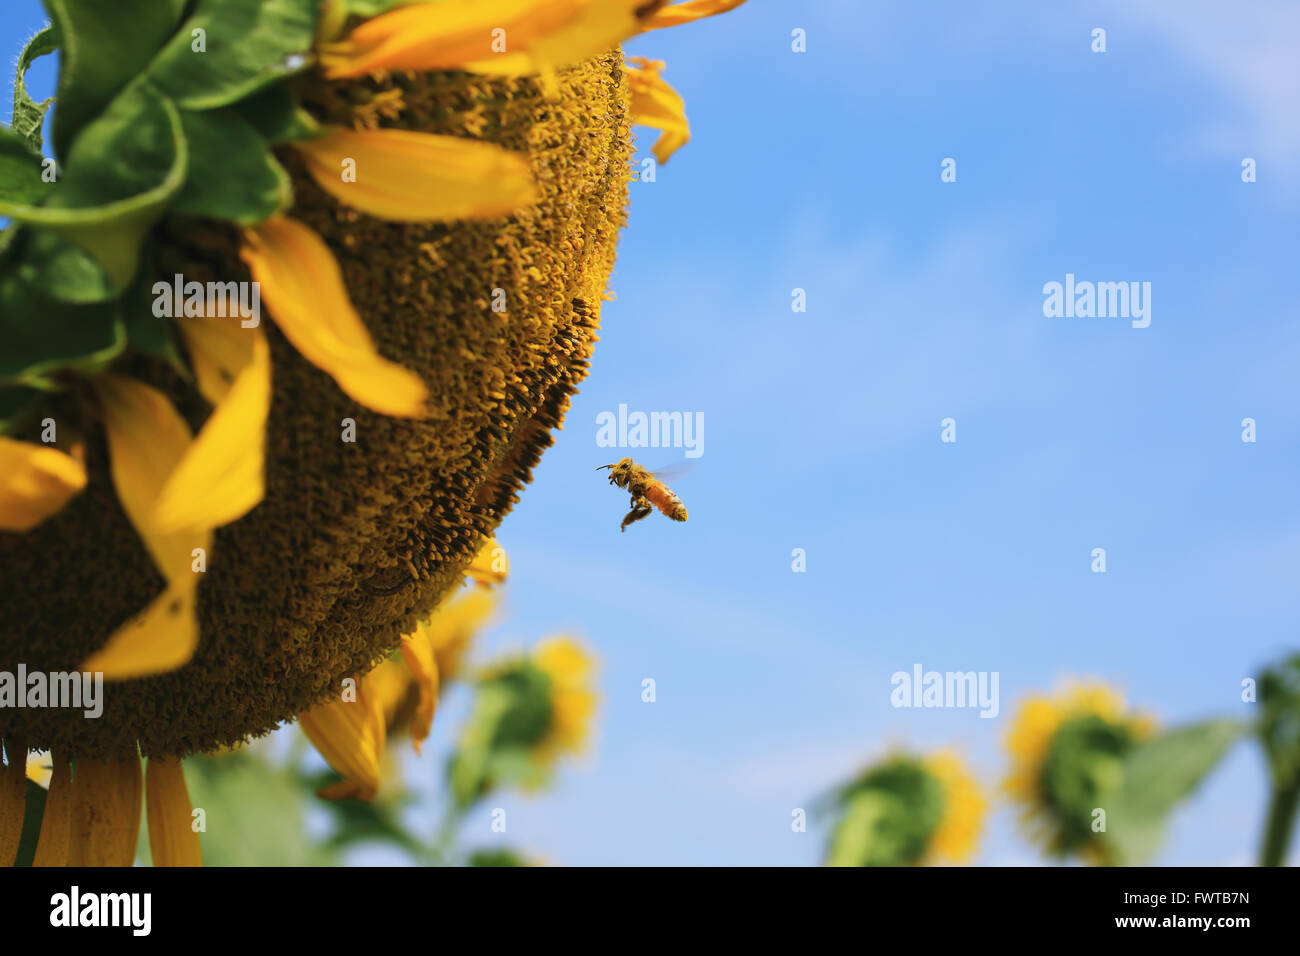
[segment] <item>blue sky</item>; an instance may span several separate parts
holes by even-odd
[[[791,833],[791,811],[891,746],[960,748],[990,786],[1005,770],[1000,746],[1019,698],[1072,675],[1105,678],[1166,724],[1215,715],[1249,716],[1239,682],[1296,644],[1300,531],[1300,336],[1297,285],[1300,7],[1280,2],[1010,3],[993,5],[754,0],[726,17],[638,38],[627,50],[668,61],[665,76],[685,97],[694,137],[650,183],[636,183],[592,372],[530,488],[498,534],[513,559],[504,615],[483,646],[519,646],[560,630],[582,635],[599,653],[602,708],[595,748],[543,798],[505,796],[510,842],[557,863],[810,864],[821,858],[825,830]],[[628,408],[704,414],[704,455],[676,486],[691,512],[684,526],[654,516],[618,534],[627,500],[592,469],[627,452],[655,467],[682,458],[680,449],[616,451],[596,446],[596,415]],[[1176,816],[1158,863],[1240,863],[1253,858],[1266,793],[1259,751],[1243,743]],[[919,663],[928,670],[999,671],[1002,713],[892,708],[890,675]],[[1069,273],[1082,280],[1151,282],[1152,323],[1142,330],[1119,318],[1045,318],[1042,286]],[[976,863],[1037,863],[1005,806],[993,813]],[[35,0],[11,0],[0,35],[11,51],[44,20]],[[467,702],[452,693],[434,730],[445,742]],[[39,96],[53,84],[47,61],[31,75]],[[411,763],[411,780],[432,779],[440,762]],[[1242,158],[1256,159],[1258,182],[1241,182]],[[791,572],[791,549],[806,549],[807,573]],[[1244,417],[1257,420],[1258,442],[1240,441]],[[807,31],[807,53],[790,51],[792,29]],[[1095,547],[1107,549],[1107,573],[1090,571]],[[939,181],[944,158],[957,160],[957,182]],[[942,419],[956,420],[957,442],[940,442]],[[1107,53],[1090,51],[1095,27],[1106,29]],[[792,289],[806,290],[807,312],[791,312]],[[645,677],[657,681],[656,703],[640,700]]]

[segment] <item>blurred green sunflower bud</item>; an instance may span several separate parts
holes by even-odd
[[[560,756],[581,751],[586,743],[597,699],[590,686],[594,662],[576,641],[563,637],[542,641],[529,656],[509,659],[488,669],[478,680],[474,705],[458,747],[449,760],[449,781],[457,808],[466,808],[495,788],[510,785],[536,791],[548,781]]]
[[[840,813],[831,836],[826,863],[832,866],[884,866],[917,865],[946,861],[958,864],[969,859],[977,842],[987,804],[977,783],[957,755],[943,751],[925,757],[898,755],[873,765],[831,795],[831,805]]]
[[[1127,713],[1121,696],[1102,685],[1077,685],[1054,697],[1036,696],[1022,702],[1005,742],[1013,765],[1003,787],[1022,808],[1022,817],[1035,841],[1051,856],[1063,858],[1074,854],[1094,863],[1110,862],[1110,849],[1101,837],[1105,826],[1105,809],[1116,801],[1123,785],[1125,757],[1151,732],[1147,719]]]

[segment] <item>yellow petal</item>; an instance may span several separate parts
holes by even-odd
[[[555,93],[554,71],[586,60],[612,49],[641,30],[643,19],[638,11],[654,10],[645,0],[588,0],[577,14],[562,25],[546,30],[524,30],[522,38],[518,27],[512,32],[507,28],[507,51],[464,61],[459,68],[472,72],[513,76],[540,73],[548,96]]]
[[[141,768],[139,758],[132,756],[107,762],[79,758],[73,780],[73,799],[70,866],[129,866],[133,863],[139,829],[142,794]]]
[[[190,531],[165,533],[155,524],[154,511],[160,492],[192,441],[190,430],[168,399],[155,388],[125,377],[105,375],[95,381],[103,413],[114,484],[123,509],[132,522],[162,575],[172,587],[183,582],[193,586],[194,573],[190,570],[193,547],[207,547],[202,535]]]
[[[108,681],[125,680],[173,670],[184,665],[191,659],[198,644],[197,591],[193,582],[182,582],[166,589],[143,610],[117,629],[105,644],[81,664],[79,669],[84,672],[99,673]]]
[[[174,758],[150,758],[146,768],[147,816],[153,866],[161,867],[202,866],[200,839],[193,828],[192,807],[185,782],[181,760]]]
[[[426,416],[428,393],[419,376],[380,356],[361,318],[351,304],[338,263],[324,241],[309,228],[292,220],[274,217],[244,231],[245,244],[241,252],[278,327],[305,358],[332,376],[345,392],[364,405],[383,414],[416,417]]]
[[[261,501],[264,494],[264,460],[265,428],[271,402],[271,366],[269,348],[262,328],[243,330],[251,335],[252,353],[248,364],[243,368],[170,475],[159,496],[154,515],[155,526],[162,532],[176,532],[184,529],[209,530],[240,518]],[[207,319],[198,322],[228,321]]]
[[[422,742],[429,736],[437,705],[439,690],[439,676],[434,648],[424,627],[420,626],[414,634],[403,637],[401,647],[403,658],[415,679],[419,690],[419,698],[411,721],[410,730],[416,753],[420,754]]]
[[[607,50],[637,31],[639,23],[630,11],[644,0],[441,0],[437,3],[420,3],[399,7],[366,21],[353,30],[343,42],[324,46],[319,57],[331,79],[348,78],[383,70],[409,70],[424,71],[454,69],[473,61],[501,59],[526,52],[548,37],[562,36],[585,27],[591,41],[600,44],[577,60]],[[593,14],[605,8],[617,8],[625,32],[608,37],[600,32]]]
[[[475,589],[438,610],[423,626],[426,634],[434,650],[441,682],[449,680],[459,672],[462,658],[471,640],[491,616],[496,606],[497,600],[495,594],[483,589]]]
[[[177,324],[185,341],[200,392],[214,406],[218,405],[227,393],[240,373],[252,359],[255,340],[263,333],[260,328],[243,328],[239,322],[229,318],[209,317],[205,318],[189,318]]]
[[[374,696],[383,715],[386,729],[393,729],[397,724],[397,720],[408,701],[408,697],[413,685],[412,674],[399,658],[387,657],[366,675],[367,692]]]
[[[505,550],[493,539],[489,538],[480,548],[467,570],[467,576],[481,586],[488,587],[505,582],[510,565]]]
[[[645,20],[642,32],[656,29],[680,25],[727,12],[743,4],[746,0],[688,0],[684,2],[662,7]]]
[[[10,867],[14,865],[21,836],[26,806],[27,779],[26,775],[27,749],[25,744],[10,737],[3,742],[8,763],[0,776],[0,867]]]
[[[299,715],[299,720],[304,732],[317,750],[334,769],[346,778],[347,788],[325,788],[319,795],[332,799],[348,796],[368,801],[374,797],[380,782],[379,764],[383,748],[385,730],[382,712],[374,695],[369,693],[364,677],[357,680],[355,700],[330,700]]]
[[[659,129],[661,133],[652,150],[659,164],[667,163],[674,152],[689,141],[690,133],[683,100],[680,95],[659,76],[665,65],[662,61],[654,61],[641,57],[629,57],[628,61],[641,68],[625,67],[631,98],[632,124]]]
[[[567,637],[556,637],[543,640],[531,653],[533,664],[551,679],[551,721],[540,750],[553,756],[563,751],[578,752],[584,747],[598,702],[597,696],[589,687],[595,664],[594,660],[577,641]]]
[[[36,752],[28,755],[26,766],[26,778],[43,789],[48,790],[52,773],[52,764],[50,755],[46,752]]]
[[[58,753],[53,755],[53,771],[42,818],[41,828],[33,861],[33,866],[53,867],[69,866],[73,795],[73,781],[70,761],[66,755]]]
[[[184,664],[192,657],[198,638],[196,590],[200,565],[196,563],[200,555],[205,563],[212,537],[210,530],[186,528],[174,531],[160,527],[154,514],[160,493],[190,445],[190,429],[166,397],[155,388],[128,378],[106,375],[94,380],[104,417],[112,477],[121,504],[167,583],[162,593],[113,633],[103,647],[80,666],[85,671],[102,672],[107,680],[118,680],[171,670]]]
[[[74,458],[51,447],[21,442],[0,435],[0,531],[27,532],[57,512],[75,495],[86,485],[86,473],[83,465]]]
[[[338,201],[377,218],[401,222],[424,222],[501,216],[535,203],[538,197],[527,158],[490,143],[459,137],[400,130],[353,130],[336,127],[324,136],[294,143],[314,180]]]

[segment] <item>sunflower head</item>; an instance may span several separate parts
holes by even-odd
[[[828,865],[841,866],[913,865],[943,862],[959,863],[968,860],[975,848],[987,806],[977,782],[956,753],[942,751],[923,757],[898,754],[872,766],[832,796],[839,815],[832,834],[827,859]]]
[[[37,746],[84,754],[189,754],[266,733],[384,658],[454,587],[529,478],[587,368],[626,203],[630,137],[627,86],[618,49],[556,64],[546,86],[535,76],[410,71],[332,80],[310,66],[315,3],[298,4],[312,15],[278,24],[277,45],[301,32],[304,56],[274,82],[218,107],[178,87],[233,52],[220,43],[236,21],[208,21],[209,49],[204,57],[162,51],[177,79],[128,89],[66,138],[74,145],[59,178],[20,219],[0,262],[5,319],[51,330],[1,350],[0,391],[17,403],[0,456],[14,465],[0,510],[15,510],[0,543],[0,667],[63,672],[83,665],[128,679],[108,694],[102,719],[89,723],[54,712],[18,714],[9,730]],[[116,196],[101,171],[120,165],[156,172],[163,183],[144,226],[104,244],[100,225],[50,226],[45,207],[76,199],[91,219]],[[175,307],[189,285],[257,284],[265,314],[256,329],[206,314],[155,315],[153,288]],[[78,327],[107,329],[74,363],[56,352],[82,340],[55,334],[43,295],[104,298],[65,304]],[[51,279],[57,263],[60,275],[100,277],[93,289]],[[42,421],[57,422],[56,441],[41,443]],[[500,576],[490,556],[477,574]]]
[[[635,112],[679,147],[689,137],[682,103],[658,74],[630,78],[618,44],[635,34],[724,12],[740,0],[349,0],[118,0],[111,18],[84,4],[49,4],[54,21],[19,54],[13,123],[0,136],[0,388],[0,671],[95,672],[116,683],[96,721],[54,709],[8,711],[0,732],[9,748],[53,750],[47,859],[77,857],[67,829],[88,813],[129,816],[144,754],[161,826],[156,846],[179,846],[175,860],[197,859],[183,834],[184,781],[176,758],[240,743],[298,715],[322,737],[356,744],[328,755],[349,795],[373,793],[387,722],[400,717],[399,689],[416,698],[413,728],[431,722],[441,662],[455,666],[455,641],[443,650],[418,626],[454,588],[528,481],[588,367],[626,207]],[[22,79],[34,58],[62,50],[50,158],[41,135],[46,107],[29,98]],[[545,701],[545,749],[572,745],[583,708],[550,696],[550,676],[534,667]],[[505,569],[490,560],[470,573],[488,584]],[[352,708],[332,708],[345,681],[353,683]],[[95,858],[127,854],[115,836]]]
[[[1135,745],[1150,735],[1153,725],[1145,716],[1127,713],[1122,696],[1102,684],[1076,684],[1053,696],[1034,696],[1022,702],[1008,732],[1006,746],[1013,765],[1002,787],[1021,808],[1022,818],[1034,838],[1054,857],[1078,855],[1091,862],[1104,862],[1109,852],[1094,830],[1095,810],[1108,806],[1123,785],[1123,761]]]

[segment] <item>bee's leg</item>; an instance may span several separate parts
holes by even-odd
[[[621,531],[625,531],[628,525],[644,518],[650,514],[653,509],[649,501],[644,498],[633,499],[631,511],[624,518],[620,528]]]

